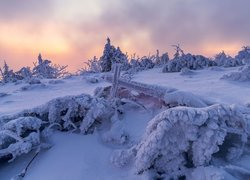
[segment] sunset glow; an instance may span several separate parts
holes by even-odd
[[[237,1],[237,5],[234,0],[223,0],[219,2],[215,0],[207,0],[203,1],[195,0],[172,0],[168,1],[160,0],[149,0],[145,1],[141,0],[124,1],[120,0],[109,0],[105,1],[97,0],[76,1],[58,0],[48,0],[40,1],[26,0],[22,1],[18,0],[0,1],[0,65],[5,59],[13,69],[17,69],[23,66],[31,66],[36,59],[39,52],[43,53],[44,58],[52,59],[54,63],[63,64],[68,64],[71,71],[74,71],[83,66],[83,62],[95,56],[101,56],[106,38],[108,35],[115,46],[120,46],[123,51],[129,54],[147,55],[155,52],[157,48],[162,53],[167,51],[171,55],[173,52],[172,44],[180,44],[183,48],[185,52],[190,52],[194,54],[203,54],[211,57],[222,50],[231,55],[235,55],[242,46],[250,44],[249,32],[250,28],[249,11],[248,9],[250,2],[243,0]]]

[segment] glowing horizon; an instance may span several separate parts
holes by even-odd
[[[84,1],[50,0],[37,1],[33,0],[11,0],[0,2],[0,43],[0,67],[5,59],[14,71],[24,66],[32,66],[32,63],[36,61],[38,53],[42,53],[44,58],[52,60],[54,64],[69,65],[69,71],[75,71],[84,66],[84,62],[94,56],[100,57],[102,53],[107,36],[111,38],[112,44],[121,48],[123,52],[130,54],[146,55],[155,53],[156,49],[160,49],[160,53],[168,52],[171,56],[173,52],[172,44],[180,44],[184,51],[196,54],[200,54],[211,57],[223,50],[228,54],[233,56],[240,50],[242,46],[250,44],[249,29],[250,31],[250,22],[248,9],[250,2],[242,0],[237,1],[231,0],[206,0],[202,1],[196,0],[133,0],[129,1],[115,0],[88,0]]]

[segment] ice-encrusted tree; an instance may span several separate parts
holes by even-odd
[[[226,55],[224,51],[222,51],[222,52],[216,55],[214,59],[215,63],[216,61],[217,66],[230,67],[232,67],[242,65],[242,61],[240,59],[236,58],[237,59],[230,57],[232,56]]]
[[[163,53],[160,58],[160,65],[164,65],[168,63],[169,59],[169,56],[167,52],[165,53]]]
[[[11,70],[5,60],[4,63],[3,68],[0,68],[0,72],[1,78],[3,83],[14,82],[17,80],[17,77],[13,70]]]
[[[88,73],[90,72],[91,73],[98,73],[102,71],[101,62],[95,55],[94,57],[86,62],[85,61],[86,67],[83,68],[79,70],[80,75],[81,74]]]
[[[33,75],[31,70],[30,67],[24,67],[22,68],[18,71],[15,73],[22,79],[28,79],[32,78]]]
[[[41,54],[39,54],[38,58],[38,62],[33,64],[36,66],[33,69],[33,74],[38,77],[52,79],[62,77],[69,73],[66,70],[67,66],[54,65],[50,60],[43,60]]]
[[[250,58],[250,46],[243,46],[241,51],[239,51],[237,55],[236,54],[235,58],[242,61],[243,60],[249,60]]]
[[[176,59],[184,55],[184,51],[181,49],[179,44],[177,45],[171,45],[175,48],[175,52],[176,51],[174,55],[174,59]]]
[[[210,59],[205,57],[201,55],[195,55],[189,54],[191,53],[185,54],[184,52],[180,47],[180,45],[173,45],[173,48],[174,46],[176,53],[175,51],[174,57],[173,59],[168,61],[166,65],[164,66],[162,71],[165,72],[180,72],[182,68],[186,68],[194,70],[198,69],[202,69],[202,68],[215,65],[215,62],[211,61]]]
[[[205,57],[201,55],[193,55],[189,53],[187,54],[177,55],[181,53],[179,53],[177,52],[174,58],[175,59],[170,60],[163,68],[163,72],[180,72],[182,68],[186,68],[194,70],[200,69],[204,69],[203,68],[215,65],[215,62],[211,61],[210,59]]]
[[[112,44],[111,46],[111,42],[110,38],[107,38],[107,43],[105,45],[102,57],[100,59],[100,63],[102,70],[102,72],[107,72],[111,71],[112,67],[112,64],[116,63],[120,63],[122,65],[121,68],[125,70],[128,69],[128,60],[127,55],[122,52],[119,47],[117,48],[115,48]]]

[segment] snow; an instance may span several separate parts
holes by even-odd
[[[233,67],[231,68],[221,68],[221,71],[213,70],[213,68],[210,68],[202,70],[195,70],[196,74],[192,76],[182,76],[179,72],[175,73],[162,73],[160,68],[155,68],[150,70],[144,71],[140,73],[135,75],[133,80],[135,81],[166,87],[170,87],[190,92],[196,95],[198,95],[207,99],[213,101],[220,103],[233,104],[245,104],[250,102],[250,84],[242,82],[235,82],[222,80],[221,77],[225,74],[237,71],[240,67]]]
[[[23,83],[15,85],[14,83],[9,83],[3,86],[0,86],[0,93],[8,93],[8,96],[0,97],[0,116],[18,112],[24,109],[30,109],[43,104],[54,98],[61,97],[69,95],[78,95],[83,93],[87,93],[92,95],[96,87],[101,86],[105,86],[109,85],[105,81],[94,84],[87,82],[84,78],[80,77],[74,77],[67,79],[62,79],[62,83],[55,84],[51,84],[51,80],[41,80],[45,87],[41,88],[40,87],[34,88],[30,88],[25,91],[20,90],[24,87],[33,85],[23,84]]]
[[[130,86],[131,95],[141,100],[134,104],[127,100],[122,101],[122,103],[126,102],[121,113],[108,124],[92,134],[86,134],[55,131],[50,138],[52,145],[51,149],[43,149],[32,163],[24,180],[43,179],[50,180],[59,179],[63,180],[72,179],[76,180],[85,179],[148,179],[152,178],[149,174],[145,173],[138,175],[137,169],[134,166],[135,160],[139,162],[144,159],[133,159],[134,146],[144,141],[149,143],[150,138],[158,138],[153,136],[147,139],[144,133],[149,131],[149,127],[153,130],[152,124],[158,120],[151,121],[157,114],[168,109],[152,107],[156,104],[155,99],[146,99],[148,96],[141,96],[139,91]],[[221,79],[224,75],[238,71],[239,67],[211,67],[200,70],[195,70],[191,71],[183,69],[182,72],[168,73],[162,73],[162,68],[155,68],[139,72],[132,77],[133,85],[147,85],[141,87],[142,89],[150,89],[149,94],[153,93],[155,98],[162,96],[166,102],[205,108],[213,104],[217,103],[224,107],[231,107],[238,111],[237,107],[240,107],[250,103],[250,84],[246,82],[232,81]],[[112,85],[98,76],[89,77],[77,76],[73,76],[66,79],[58,79],[54,80],[40,79],[41,83],[8,83],[0,86],[0,118],[3,116],[16,114],[26,109],[31,109],[46,104],[47,102],[59,97],[70,96],[76,96],[84,93],[92,95],[97,87],[103,88]],[[250,168],[249,170],[250,158],[249,154],[245,153],[237,162],[233,161],[220,163],[216,162],[216,159],[212,159],[213,165],[219,166],[201,166],[195,169],[191,169],[187,179],[208,179],[212,177],[218,179],[222,177],[229,179],[237,179],[243,173],[248,179]],[[18,157],[11,163],[3,162],[0,161],[0,179],[8,179],[20,173],[35,153],[33,150],[32,152]],[[13,125],[11,121],[1,128],[11,129],[21,135],[23,131],[22,126],[25,122]],[[218,128],[218,124],[210,122],[207,125],[209,130],[205,131],[201,128],[200,132],[204,131],[204,139],[213,137],[210,133]],[[99,118],[95,115],[101,112],[101,105],[97,105],[90,110],[94,113],[89,115],[89,120]],[[184,159],[180,157],[172,160],[177,163],[171,165],[173,169]],[[185,143],[177,145],[179,149],[185,149]],[[37,129],[41,124],[34,124],[30,128]],[[30,146],[28,146],[21,151],[30,150]],[[124,86],[129,85],[129,81],[124,81]],[[125,153],[124,149],[132,150],[128,153]],[[125,159],[119,162],[118,156]],[[240,111],[243,115],[247,117],[247,113]],[[181,123],[182,129],[188,129]],[[228,133],[236,129],[227,129]],[[190,140],[192,132],[188,131]],[[203,119],[206,119],[206,115],[202,114]],[[161,160],[157,165],[164,164]],[[174,133],[169,136],[175,138]],[[163,126],[165,122],[163,120],[161,124]],[[218,149],[212,149],[213,153]],[[181,119],[185,121],[184,115]],[[175,130],[179,127],[177,123]],[[209,153],[207,159],[211,158]],[[21,122],[21,118],[16,120]],[[234,107],[232,104],[238,104]],[[176,116],[182,116],[178,113]],[[242,133],[240,130],[236,132]],[[125,167],[120,167],[125,164]]]

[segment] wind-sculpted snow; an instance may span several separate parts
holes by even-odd
[[[166,178],[175,178],[178,176],[185,176],[186,168],[190,168],[208,165],[211,161],[213,155],[218,152],[224,145],[230,154],[230,147],[227,142],[225,144],[226,139],[231,137],[230,134],[238,135],[240,139],[238,142],[228,141],[232,148],[238,148],[240,149],[237,153],[244,151],[239,148],[243,148],[249,134],[248,129],[250,122],[250,109],[243,107],[220,105],[215,105],[204,108],[178,107],[169,109],[159,114],[149,122],[144,135],[140,143],[127,150],[118,151],[112,159],[113,163],[119,166],[125,165],[133,159],[135,167],[138,173],[144,173],[145,171],[152,170],[155,172],[155,178],[158,175],[162,175]],[[237,146],[232,143],[237,143]]]
[[[30,110],[25,110],[22,112],[14,115],[2,117],[0,119],[0,159],[8,157],[9,155],[13,155],[11,160],[15,159],[15,157],[28,152],[36,148],[40,148],[41,140],[48,136],[50,132],[49,131],[52,127],[56,126],[63,130],[75,130],[80,129],[84,133],[88,133],[93,131],[96,126],[95,125],[105,120],[109,120],[112,116],[114,111],[109,102],[102,98],[95,98],[88,95],[83,94],[78,96],[69,96],[52,100],[44,105]]]
[[[236,81],[250,81],[250,65],[245,65],[244,67],[240,68],[239,72],[233,72],[229,74],[224,75],[222,78],[222,79]]]

